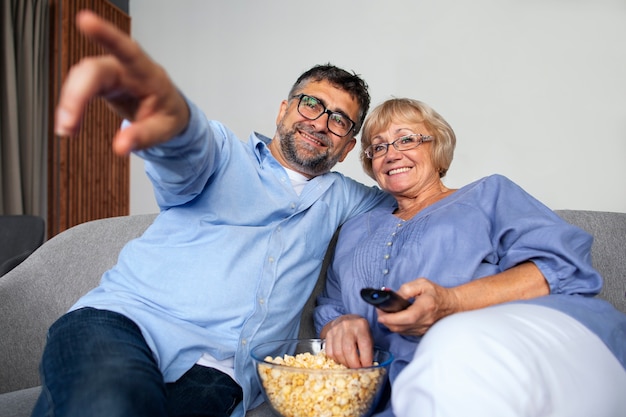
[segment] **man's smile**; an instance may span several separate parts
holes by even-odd
[[[300,129],[298,129],[298,131],[303,139],[313,144],[318,147],[328,148],[329,147],[326,141],[320,138],[316,135],[314,133],[305,131]]]

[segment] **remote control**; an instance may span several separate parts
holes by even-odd
[[[412,304],[407,300],[401,297],[396,293],[390,289],[383,287],[381,289],[369,288],[363,288],[361,291],[361,296],[363,300],[376,307],[386,312],[390,312],[391,313],[400,311],[405,309]]]

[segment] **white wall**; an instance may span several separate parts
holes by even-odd
[[[622,0],[397,0],[319,0],[313,3],[288,0],[245,1],[169,0],[129,0],[133,36],[168,71],[180,88],[210,116],[225,123],[244,139],[254,130],[273,136],[278,106],[299,74],[314,64],[329,62],[361,74],[370,85],[373,106],[392,96],[407,96],[428,102],[450,122],[458,136],[457,152],[445,183],[454,188],[494,172],[508,176],[553,209],[570,208],[626,212],[626,2]],[[157,208],[140,160],[132,159],[131,213],[156,212]],[[354,178],[373,184],[362,172],[355,151],[337,169]],[[261,105],[251,111],[242,111],[241,103],[247,94]]]

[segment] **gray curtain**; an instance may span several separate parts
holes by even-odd
[[[0,15],[0,110],[0,214],[27,214],[38,215],[46,218],[46,171],[48,123],[48,62],[49,0],[1,0]]]

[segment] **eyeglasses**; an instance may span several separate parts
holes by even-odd
[[[298,98],[299,100],[297,109],[300,115],[310,120],[315,120],[325,114],[328,114],[327,125],[328,130],[339,137],[347,136],[352,130],[356,124],[349,117],[339,112],[335,112],[328,110],[320,100],[312,96],[304,94],[300,94],[292,97],[293,98]]]
[[[376,158],[385,155],[388,151],[389,146],[392,145],[397,151],[406,151],[415,148],[425,142],[433,141],[433,136],[428,136],[417,133],[404,136],[397,139],[390,143],[381,143],[373,144],[367,147],[364,152],[366,156],[370,159]]]

